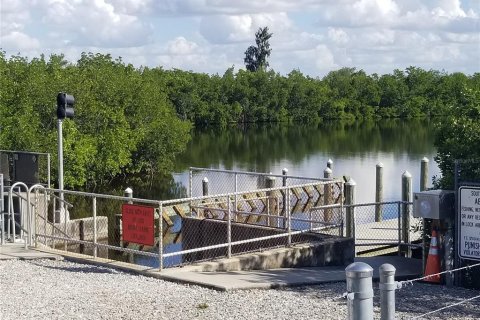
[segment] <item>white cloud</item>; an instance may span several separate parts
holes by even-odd
[[[167,44],[167,52],[171,55],[189,55],[193,53],[198,47],[198,45],[194,42],[189,41],[187,40],[183,37],[177,37],[177,38]]]
[[[270,31],[276,34],[281,35],[290,29],[293,24],[286,13],[276,13],[274,14],[255,14],[233,15],[219,15],[202,17],[200,24],[200,33],[209,42],[217,44],[224,43],[241,42],[254,41],[254,35],[258,28],[268,26]]]
[[[2,47],[6,49],[7,48],[13,48],[18,52],[31,50],[36,49],[40,47],[40,42],[36,39],[31,37],[24,33],[16,31],[12,31],[5,35],[0,37],[0,42]]]
[[[472,73],[480,71],[480,25],[478,0],[341,0],[253,0],[249,1],[219,0],[1,0],[0,47],[9,54],[20,53],[31,58],[42,53],[64,53],[69,60],[76,61],[82,51],[108,53],[114,56],[122,56],[124,61],[138,65],[172,67],[203,72],[222,73],[229,67],[243,68],[244,52],[249,45],[254,44],[255,32],[261,27],[268,26],[273,35],[270,41],[272,52],[269,65],[276,71],[286,74],[297,68],[305,74],[321,76],[332,70],[346,66],[363,69],[367,72],[388,73],[397,68],[402,69],[412,65],[424,68]]]
[[[328,28],[328,37],[335,43],[339,45],[344,45],[349,42],[349,37],[348,35],[343,29],[339,28],[330,28],[332,27]]]
[[[49,0],[48,2],[44,2],[39,9],[44,11],[45,15],[43,19],[44,24],[51,26],[54,29],[63,29],[64,36],[62,42],[77,46],[116,47],[125,47],[138,46],[149,42],[149,37],[152,31],[151,26],[143,22],[136,16],[131,14],[125,13],[135,9],[127,6],[121,7],[118,12],[114,5],[103,0]],[[130,4],[130,1],[123,1],[118,4]]]

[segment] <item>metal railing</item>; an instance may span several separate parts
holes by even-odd
[[[346,233],[345,217],[350,213],[354,214],[355,227],[353,236],[356,240],[357,253],[367,247],[416,246],[404,240],[400,218],[405,202],[393,202],[345,205],[343,201],[343,183],[340,179],[239,192],[161,201],[66,190],[50,189],[40,185],[32,186],[27,194],[27,203],[31,206],[26,230],[33,238],[28,243],[55,249],[139,264],[161,269],[215,258],[228,257],[249,252],[313,241],[322,237],[340,237],[351,236]],[[150,231],[155,239],[154,244],[138,244],[125,240],[124,228],[130,227],[122,218],[122,205],[126,203],[153,208],[154,215]],[[391,224],[390,220],[394,221],[395,228],[386,227],[383,233],[378,234],[381,239],[364,239],[362,234],[372,234],[371,229],[379,230],[379,225],[373,225],[375,210],[379,205],[383,208],[384,215],[383,224]],[[57,204],[62,191],[69,210],[59,211]]]
[[[289,245],[299,242],[305,242],[320,237],[343,236],[343,218],[341,209],[331,209],[334,213],[328,216],[312,213],[311,208],[320,203],[328,206],[322,193],[326,186],[330,186],[333,197],[326,200],[341,199],[343,190],[342,181],[333,180],[317,182],[294,186],[269,188],[250,191],[163,201],[159,201],[75,191],[43,188],[34,188],[33,203],[37,203],[39,198],[45,199],[46,203],[33,209],[33,225],[36,243],[54,249],[73,252],[162,268],[186,264],[219,257],[227,257],[248,252]],[[154,223],[152,227],[156,243],[149,245],[126,243],[123,228],[129,227],[121,219],[121,206],[126,202],[154,208]],[[60,224],[51,220],[58,213],[55,209],[55,197],[60,192],[64,193],[65,200],[74,205],[69,209],[70,221],[66,216]]]

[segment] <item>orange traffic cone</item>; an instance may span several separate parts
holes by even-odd
[[[429,254],[427,260],[425,271],[424,275],[426,276],[433,275],[433,276],[426,278],[424,281],[436,283],[440,283],[440,275],[435,275],[436,274],[441,272],[440,267],[440,259],[438,251],[437,239],[437,235],[436,230],[433,230],[430,245]]]

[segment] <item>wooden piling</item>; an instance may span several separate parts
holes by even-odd
[[[273,227],[277,227],[278,223],[278,219],[274,217],[273,216],[273,215],[278,214],[276,208],[276,203],[275,192],[271,191],[267,191],[266,193],[267,199],[267,208],[266,212],[268,216],[269,215],[267,220],[268,222],[268,226]],[[268,189],[274,188],[275,184],[275,177],[267,177],[265,181],[266,183],[265,187]]]
[[[382,213],[383,209],[381,204],[377,204],[383,202],[383,165],[381,162],[376,165],[376,183],[375,202],[377,203],[375,207],[375,221],[380,223],[383,219]]]
[[[355,215],[354,210],[355,208],[351,205],[355,205],[355,191],[356,183],[351,177],[345,185],[345,204],[347,205],[346,210],[346,237],[355,238]]]
[[[429,159],[425,157],[421,160],[421,164],[420,183],[420,191],[425,191],[427,190],[428,178],[428,171]]]
[[[405,245],[410,243],[410,206],[407,202],[412,202],[412,178],[411,174],[406,170],[402,175],[402,208],[401,212],[402,230],[402,241]],[[411,257],[411,249],[409,246],[405,246],[403,250],[405,257]]]

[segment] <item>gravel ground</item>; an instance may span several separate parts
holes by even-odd
[[[338,283],[273,290],[257,290],[226,292],[220,292],[195,286],[182,285],[151,278],[125,273],[112,269],[63,261],[40,260],[28,261],[11,260],[0,262],[0,319],[223,319],[303,319],[347,319],[346,301],[338,298],[346,289],[345,283]],[[480,291],[416,283],[396,291],[397,319],[406,319],[479,295]],[[480,319],[480,298],[434,314],[425,319]],[[379,292],[375,290],[375,317],[379,318],[378,298]]]

